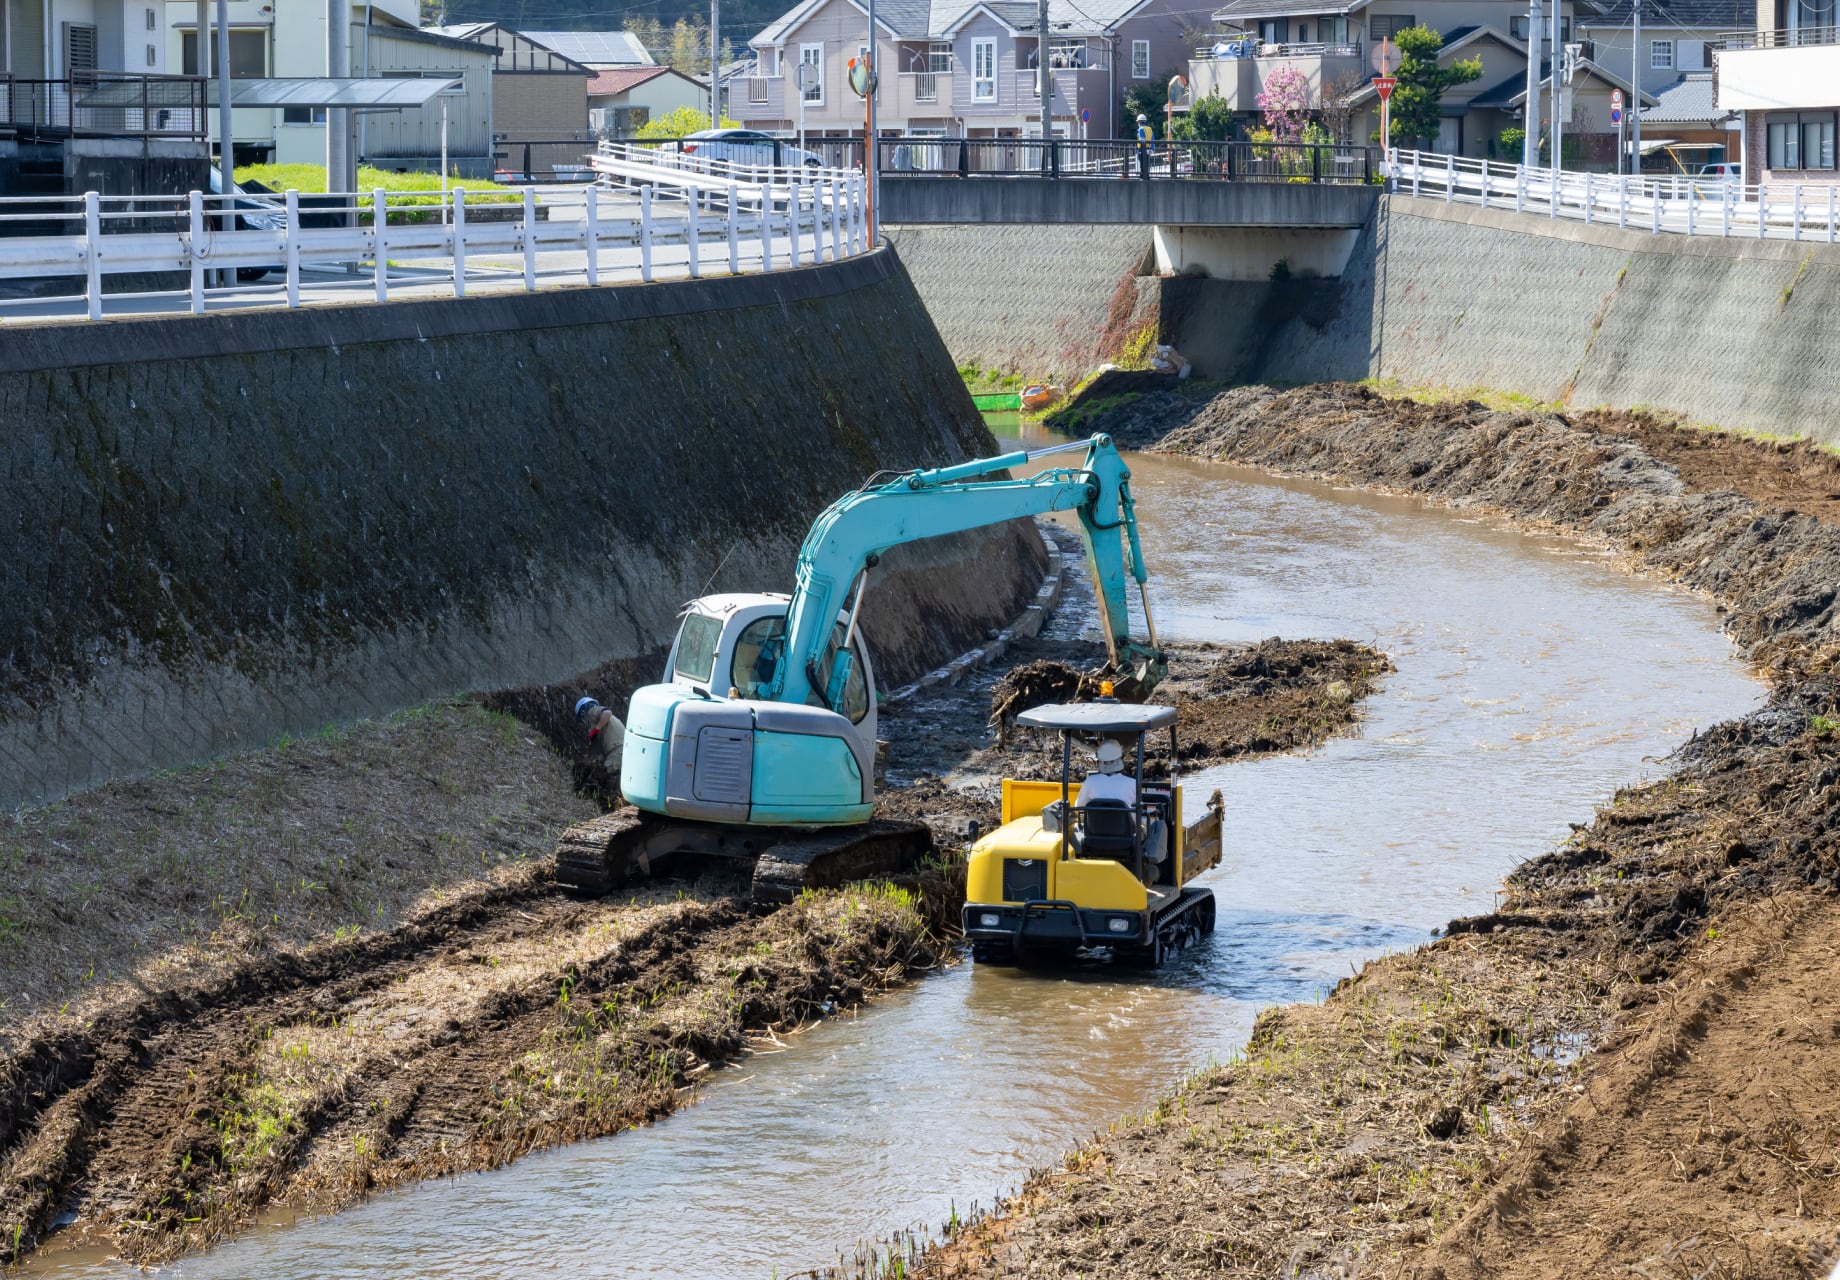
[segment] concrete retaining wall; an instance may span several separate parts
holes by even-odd
[[[1831,353],[1840,341],[1840,247],[1738,238],[1664,236],[1394,195],[1383,202],[1338,279],[1267,282],[1177,278],[1144,282],[1150,295],[1138,308],[1209,377],[1304,382],[1377,376],[1414,384],[1495,388],[1577,406],[1652,407],[1699,423],[1840,441]],[[1149,228],[966,228],[964,239],[987,238],[984,249],[925,229],[934,251],[913,255],[916,284],[956,356],[1055,350],[1064,332],[1088,333],[1117,291],[1116,266],[1149,240]],[[1054,263],[1071,263],[1051,287]]]
[[[949,462],[993,447],[899,261],[886,254],[781,275],[537,294],[8,330],[0,356],[0,710],[0,804],[27,802],[463,691],[541,684],[655,651],[670,638],[678,605],[703,590],[788,589],[798,542],[818,509],[877,469]],[[1009,527],[909,549],[870,592],[864,619],[886,687],[912,679],[1003,625],[1034,595],[1046,559],[1031,528]]]

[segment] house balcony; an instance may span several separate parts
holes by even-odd
[[[902,120],[949,115],[953,113],[955,71],[933,71],[902,72],[893,78],[895,91],[892,103],[883,106],[884,112],[892,108],[893,119]]]
[[[743,78],[739,93],[730,88],[729,115],[742,119],[790,119],[786,93],[786,79],[782,76],[752,76]]]
[[[196,142],[204,139],[206,124],[206,81],[197,77],[96,71],[76,73],[61,80],[25,79],[0,72],[0,127],[21,137],[121,137],[138,141],[173,140]]]
[[[1293,68],[1304,74],[1312,101],[1322,99],[1324,88],[1341,83],[1353,88],[1369,79],[1362,48],[1359,42],[1322,44],[1261,44],[1251,38],[1223,43],[1225,47],[1247,49],[1249,56],[1216,57],[1212,49],[1201,49],[1189,65],[1189,79],[1194,99],[1217,93],[1231,110],[1253,112],[1261,109],[1257,101],[1268,77],[1282,68]]]
[[[1736,33],[1724,38],[1715,53],[1715,103],[1721,111],[1791,110],[1809,108],[1832,108],[1840,104],[1840,27],[1820,26],[1791,30],[1772,30]]]

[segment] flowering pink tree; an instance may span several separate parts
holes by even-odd
[[[1311,93],[1306,75],[1294,66],[1281,66],[1264,78],[1264,85],[1256,100],[1263,113],[1265,125],[1275,142],[1294,143],[1301,138],[1311,110]]]

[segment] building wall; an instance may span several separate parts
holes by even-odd
[[[1642,89],[1652,94],[1675,82],[1683,72],[1709,70],[1712,64],[1705,56],[1705,46],[1723,34],[1720,30],[1652,24],[1653,10],[1644,10],[1643,47],[1634,67],[1640,72]],[[1615,27],[1588,27],[1585,34],[1596,46],[1595,63],[1628,80],[1632,69],[1632,30],[1626,23]],[[1675,66],[1671,69],[1652,69],[1649,46],[1653,40],[1673,41]]]
[[[553,139],[586,134],[588,105],[585,90],[586,78],[580,75],[540,72],[498,72],[493,75],[492,130],[501,138],[516,140],[527,138]]]
[[[464,299],[16,328],[0,352],[0,509],[39,513],[0,529],[0,805],[39,802],[106,778],[138,775],[456,693],[566,682],[606,663],[654,653],[669,641],[681,602],[705,590],[786,589],[808,521],[876,469],[948,463],[995,449],[900,263],[888,252],[791,273]],[[880,676],[891,688],[964,651],[1032,600],[1043,564],[1039,538],[1025,521],[890,556],[863,609]],[[736,449],[736,439],[772,440],[774,448]]]

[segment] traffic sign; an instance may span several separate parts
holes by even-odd
[[[1080,113],[1080,119],[1082,124],[1086,124],[1090,123],[1090,110],[1083,108]]]
[[[1389,39],[1383,37],[1380,43],[1374,46],[1370,60],[1376,75],[1383,78],[1390,77],[1397,71],[1402,61],[1402,55],[1399,50]]]
[[[1623,117],[1623,112],[1621,106],[1613,104],[1610,113],[1612,124],[1620,124]]]
[[[1390,75],[1376,76],[1372,82],[1374,89],[1382,102],[1387,101],[1396,86],[1397,79]]]
[[[1611,104],[1614,109],[1621,109],[1624,104],[1624,97],[1622,91],[1620,89],[1614,89],[1611,97]]]

